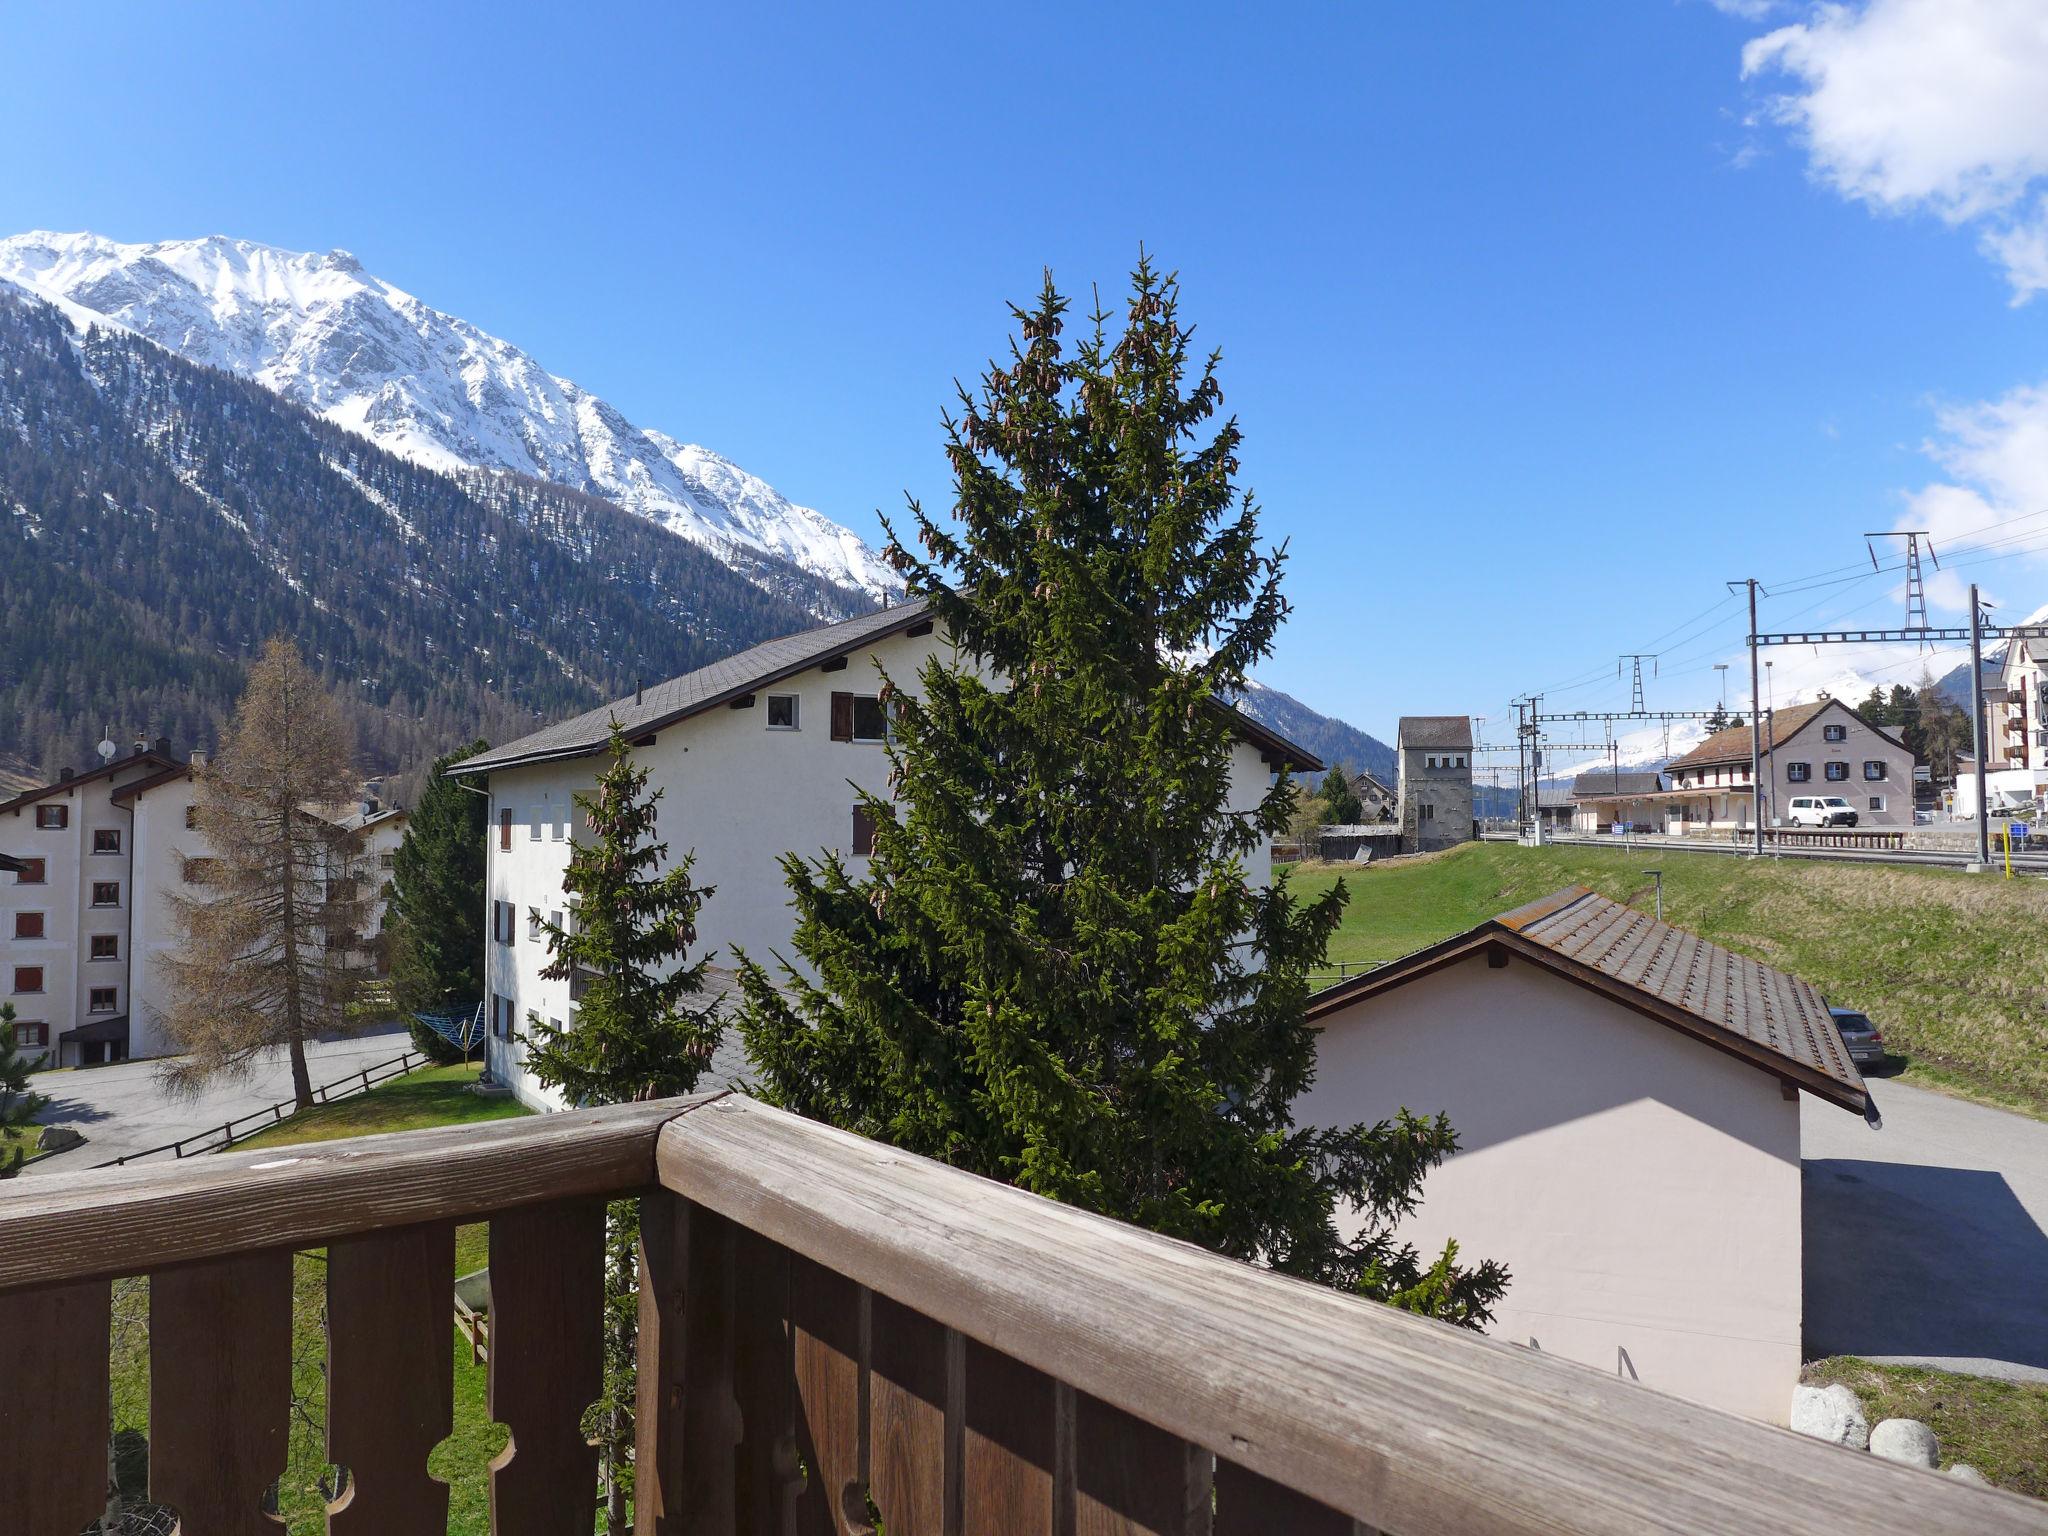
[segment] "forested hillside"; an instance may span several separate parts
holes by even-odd
[[[497,740],[772,636],[810,626],[850,601],[847,592],[770,558],[773,590],[764,590],[703,549],[597,498],[508,474],[474,473],[459,481],[396,458],[245,380],[187,363],[137,337],[95,329],[80,338],[56,309],[0,289],[0,750],[49,773],[86,762],[103,730],[120,740],[168,734],[180,750],[209,745],[238,692],[244,664],[271,634],[288,633],[343,696],[359,731],[365,771],[399,771],[480,732]]]

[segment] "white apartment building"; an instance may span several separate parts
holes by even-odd
[[[170,1048],[161,1024],[163,982],[156,963],[178,943],[172,895],[202,892],[210,851],[197,828],[191,766],[173,757],[168,740],[160,739],[151,750],[138,745],[132,753],[0,803],[0,848],[25,866],[0,878],[0,995],[16,1006],[20,1050],[31,1058],[40,1051],[49,1065],[87,1065],[163,1054]],[[403,811],[367,804],[335,819],[357,833],[367,855],[364,872],[376,888],[365,939],[376,931],[392,856],[406,824]]]
[[[134,908],[132,815],[119,796],[123,789],[175,765],[166,739],[151,748],[139,742],[127,755],[111,754],[97,767],[79,774],[66,770],[56,782],[0,801],[0,847],[23,866],[0,876],[0,997],[16,1009],[18,1046],[24,1056],[69,1064],[124,1059],[129,1053],[130,964]]]
[[[900,689],[914,690],[925,659],[950,647],[920,602],[772,641],[454,765],[451,774],[486,788],[490,796],[487,1057],[490,1072],[527,1103],[560,1107],[524,1068],[528,1013],[560,1025],[574,1022],[570,983],[541,977],[547,958],[542,919],[560,923],[567,914],[561,882],[578,825],[572,797],[594,788],[614,716],[629,733],[652,790],[660,790],[659,833],[675,859],[694,852],[694,879],[716,890],[701,912],[691,959],[710,953],[714,967],[731,967],[736,948],[769,965],[788,953],[794,924],[780,858],[838,852],[857,870],[872,847],[872,832],[853,787],[888,794],[880,667]],[[1239,734],[1233,766],[1232,808],[1249,810],[1263,797],[1279,764],[1314,772],[1322,763],[1299,747],[1233,711]],[[1249,862],[1253,881],[1270,878],[1270,849],[1261,847]]]

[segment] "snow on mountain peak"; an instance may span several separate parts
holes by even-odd
[[[711,451],[634,425],[606,401],[547,371],[516,347],[374,276],[349,251],[297,252],[225,236],[131,245],[88,233],[34,232],[0,239],[0,279],[59,305],[72,319],[115,324],[198,363],[241,374],[400,455],[442,470],[472,467],[513,470],[605,497],[727,557],[753,552],[777,556],[836,583],[880,595],[901,585],[877,552],[853,533]]]

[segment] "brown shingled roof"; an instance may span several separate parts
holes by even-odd
[[[1869,1103],[1862,1077],[1848,1057],[1825,1002],[1811,984],[1748,957],[1743,957],[1581,886],[1571,886],[1489,920],[1468,931],[1314,995],[1307,1010],[1311,1020],[1497,945],[1666,1025],[1740,1058],[1820,1097],[1861,1114]]]

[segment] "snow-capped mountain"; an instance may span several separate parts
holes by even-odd
[[[242,375],[399,455],[443,471],[467,467],[512,470],[604,497],[728,558],[766,553],[844,586],[879,595],[900,585],[877,552],[850,530],[782,496],[770,485],[710,450],[633,424],[605,400],[550,372],[514,346],[375,277],[347,252],[303,253],[222,237],[128,245],[94,235],[34,232],[0,239],[0,279],[59,305],[74,322],[112,323],[193,361]]]

